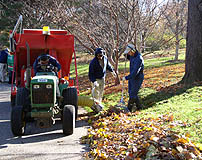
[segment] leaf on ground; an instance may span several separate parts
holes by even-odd
[[[104,111],[98,115],[90,117],[92,124],[92,128],[88,130],[88,136],[85,137],[87,144],[90,144],[90,152],[85,156],[94,159],[139,159],[137,158],[146,159],[176,159],[178,160],[185,159],[185,157],[198,158],[200,159],[202,155],[200,151],[189,139],[188,133],[184,136],[179,136],[177,132],[174,132],[169,129],[170,123],[175,123],[173,115],[166,114],[156,118],[142,118],[138,119],[134,117],[136,113],[123,113],[123,111],[117,108],[111,107],[108,111]]]

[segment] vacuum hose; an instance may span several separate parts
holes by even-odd
[[[86,106],[91,107],[95,104],[93,98],[84,96],[78,96],[78,106],[84,106],[82,107]]]

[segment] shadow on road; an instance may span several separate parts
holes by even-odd
[[[13,135],[10,128],[10,120],[6,120],[2,122],[0,122],[0,128],[1,128],[0,132],[1,136],[0,143],[0,149],[7,147],[4,145],[9,144],[17,144],[32,143],[46,141],[57,139],[64,137],[65,137],[62,130],[62,125],[61,121],[56,121],[56,124],[49,128],[38,128],[35,126],[35,122],[30,122],[26,124],[25,135],[21,137],[17,137],[13,136]],[[76,127],[74,132],[81,127],[86,126],[87,126],[87,123],[81,120],[82,121],[76,121]],[[73,133],[73,135],[69,135],[68,137],[73,136],[75,135]],[[70,145],[72,145],[71,143]]]
[[[59,120],[57,120],[55,124],[52,127],[48,128],[37,128],[35,122],[29,122],[26,124],[25,135],[21,137],[16,137],[12,135],[10,124],[10,117],[11,107],[9,102],[0,102],[0,136],[1,134],[0,143],[0,149],[8,147],[7,146],[7,144],[20,144],[31,143],[47,141],[57,139],[61,139],[59,138],[65,137],[62,130],[62,122]],[[77,120],[76,123],[75,131],[73,132],[77,132],[78,129],[85,126],[88,126],[88,123],[83,120]],[[66,136],[69,137],[74,136],[74,134],[72,135]],[[68,144],[71,145],[72,145],[72,143]]]

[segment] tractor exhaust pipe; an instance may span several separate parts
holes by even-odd
[[[26,75],[26,87],[29,88],[30,87],[31,75],[30,59],[30,48],[27,42],[26,41],[27,55],[27,62]]]

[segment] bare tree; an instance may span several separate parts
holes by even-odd
[[[186,26],[187,14],[187,0],[172,0],[172,1],[167,7],[167,12],[162,12],[165,14],[163,14],[167,22],[166,24],[167,24],[170,29],[170,30],[175,36],[175,56],[174,60],[178,60],[179,53],[179,49],[180,41],[185,38],[185,35],[182,33],[185,33]]]
[[[160,16],[159,14],[160,10],[158,8],[157,0],[61,0],[48,0],[50,1],[42,0],[26,0],[28,1],[19,0],[18,2],[23,5],[23,10],[20,11],[24,18],[24,23],[27,27],[36,28],[40,28],[44,25],[48,25],[51,27],[65,29],[71,33],[75,35],[77,42],[81,45],[88,51],[92,53],[96,47],[101,47],[105,49],[108,57],[110,61],[118,74],[118,66],[119,60],[125,47],[128,42],[135,44],[137,48],[143,51],[145,42],[147,38],[152,31],[158,21]],[[116,83],[119,83],[119,77],[117,77]]]
[[[157,22],[159,18],[159,13],[157,1],[158,0],[98,0],[100,1],[95,0],[79,0],[75,1],[54,1],[54,4],[57,6],[58,10],[55,10],[52,15],[55,22],[60,26],[68,30],[75,35],[80,44],[88,50],[88,51],[93,52],[93,49],[97,47],[101,47],[105,49],[108,57],[110,61],[113,65],[118,74],[118,61],[122,54],[123,50],[128,42],[133,43],[139,48],[142,46],[144,49],[144,42],[148,36],[148,34],[152,32],[152,27],[154,27]],[[117,76],[117,83],[119,83],[119,80]]]

